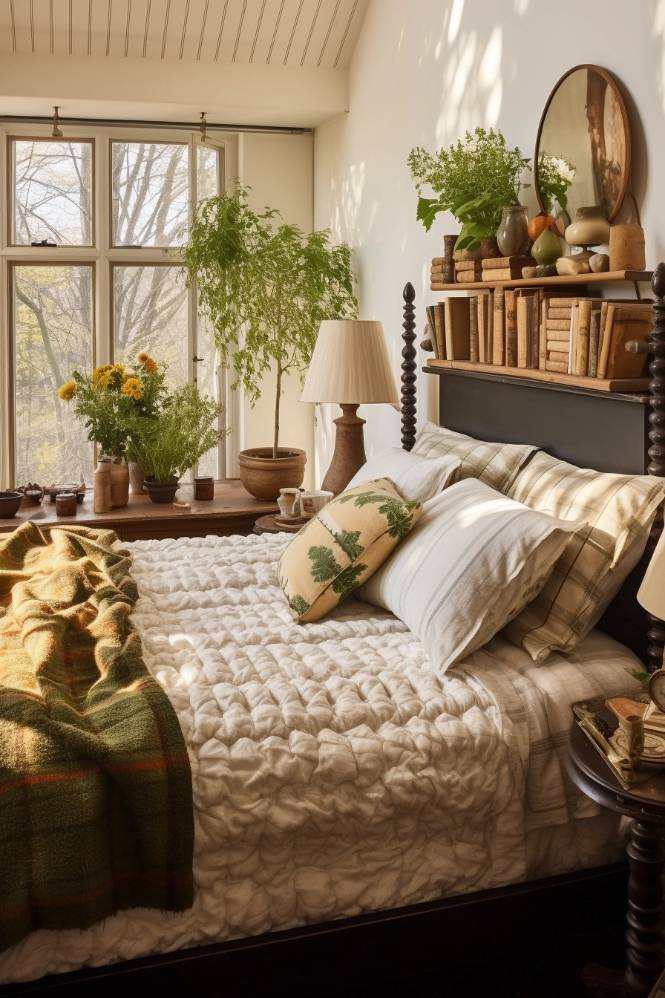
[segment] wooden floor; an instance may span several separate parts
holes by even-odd
[[[32,520],[39,525],[51,525],[55,523],[74,523],[96,527],[112,528],[122,540],[155,539],[170,537],[243,534],[251,533],[255,521],[258,517],[279,511],[276,503],[256,499],[248,494],[237,479],[229,479],[216,485],[214,501],[193,501],[191,485],[183,485],[178,492],[175,501],[190,503],[190,508],[186,509],[170,504],[155,504],[145,495],[130,495],[128,506],[105,513],[94,513],[92,489],[88,491],[74,518],[57,517],[54,505],[47,499],[38,507],[21,508],[14,518],[0,518],[0,533],[12,531],[24,520]]]

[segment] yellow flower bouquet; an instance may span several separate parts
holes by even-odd
[[[155,420],[159,417],[168,394],[165,383],[166,369],[146,353],[141,351],[134,365],[107,364],[96,367],[89,376],[74,370],[71,379],[58,388],[58,396],[63,400],[72,403],[75,415],[84,420],[88,433],[88,438],[98,444],[105,455],[124,456],[131,447],[132,436],[139,424],[144,425],[146,420]]]

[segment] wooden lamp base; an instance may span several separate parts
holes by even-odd
[[[334,453],[329,467],[322,484],[321,488],[332,492],[336,495],[342,492],[359,469],[366,461],[364,446],[363,427],[366,421],[356,415],[358,404],[341,404],[342,415],[334,420],[336,427],[336,435]]]

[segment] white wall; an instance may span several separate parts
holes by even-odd
[[[287,222],[300,226],[305,232],[313,228],[313,136],[309,133],[301,135],[245,134],[239,138],[239,173],[243,183],[252,188],[251,201],[258,209],[268,205],[279,209]],[[296,375],[286,377],[280,410],[280,446],[294,446],[304,449],[307,454],[305,485],[309,487],[313,482],[313,453],[314,449],[313,408],[310,404],[300,402],[301,382]],[[244,422],[243,447],[272,446],[275,379],[272,372],[265,380],[264,394],[253,408],[245,403],[242,415]]]
[[[453,141],[477,125],[501,127],[508,140],[532,156],[540,114],[551,88],[568,67],[588,61],[609,68],[624,86],[632,119],[634,151],[634,187],[646,230],[648,264],[665,259],[665,200],[657,182],[665,173],[665,0],[584,0],[556,0],[409,0],[371,0],[350,68],[349,112],[317,128],[315,139],[315,226],[331,226],[336,237],[348,240],[354,248],[360,283],[360,317],[383,320],[395,368],[399,372],[401,344],[401,290],[408,279],[416,286],[419,332],[425,305],[436,298],[428,290],[429,260],[442,252],[442,233],[459,227],[440,215],[429,235],[415,219],[416,196],[405,159],[415,144],[433,149]],[[364,407],[367,453],[384,443],[399,443],[399,417],[386,406]],[[434,379],[419,374],[419,419],[436,414]],[[328,452],[328,436],[320,431],[317,441],[324,468]],[[526,203],[533,205],[533,194],[527,193]]]

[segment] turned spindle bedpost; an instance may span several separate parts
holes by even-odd
[[[649,343],[651,381],[649,387],[650,399],[648,465],[647,469],[649,474],[665,477],[665,263],[660,263],[654,272],[651,283],[654,296],[654,324]],[[663,666],[663,651],[665,647],[665,623],[649,614],[647,657],[647,665],[650,672]],[[663,529],[663,512],[661,508],[654,523],[649,542],[648,551],[652,552]]]
[[[410,451],[414,445],[416,434],[416,386],[417,376],[416,351],[414,343],[416,337],[415,328],[415,291],[412,283],[407,283],[403,290],[404,306],[403,336],[404,346],[402,352],[403,362],[401,368],[401,423],[402,433],[401,440],[403,449]]]

